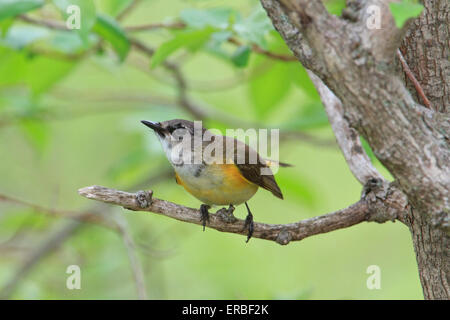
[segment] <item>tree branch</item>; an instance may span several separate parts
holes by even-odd
[[[285,224],[277,224],[255,223],[253,237],[273,241],[285,245],[292,241],[298,241],[313,235],[325,233],[344,228],[366,221],[384,222],[389,220],[393,221],[397,219],[403,221],[406,208],[405,198],[398,197],[398,193],[386,186],[377,182],[372,182],[366,188],[360,201],[342,210],[293,223]],[[152,191],[141,191],[137,193],[131,193],[99,186],[90,186],[78,190],[78,193],[86,198],[111,204],[118,205],[130,210],[152,212],[185,222],[201,225],[201,215],[199,210],[183,206],[163,200],[154,198]],[[220,209],[215,214],[211,214],[208,227],[224,232],[246,235],[247,231],[244,227],[245,220],[238,219],[224,209]]]
[[[117,15],[116,19],[119,21],[121,21],[127,16],[140,4],[142,0],[132,0],[130,4],[121,12]]]
[[[157,23],[124,27],[125,32],[130,32],[145,31],[164,28],[165,29],[183,29],[187,26],[181,22],[176,22],[174,23]],[[37,19],[26,15],[20,15],[19,19],[27,23],[44,27],[53,30],[72,31],[66,27],[64,23],[54,20]],[[280,54],[266,50],[253,43],[250,48],[255,53],[263,55],[271,59],[287,62],[292,62],[297,61],[297,58],[293,56]],[[228,42],[237,46],[243,45],[240,41],[233,37],[229,37]],[[125,9],[120,17],[129,13],[128,8],[132,9],[135,5],[131,4],[127,9]],[[79,56],[77,54],[73,57],[66,54],[60,54],[60,58],[67,56],[71,59],[75,59]],[[135,1],[137,5],[139,1]],[[119,16],[118,19],[120,22]]]
[[[344,110],[341,102],[327,86],[314,73],[307,69],[308,74],[319,93],[337,142],[351,171],[357,180],[364,186],[370,179],[386,180],[383,177],[373,165],[370,159],[363,148],[358,134],[356,130],[350,127],[347,121],[344,117]]]
[[[417,93],[422,100],[425,106],[428,108],[436,111],[436,109],[432,108],[431,104],[429,100],[426,96],[422,87],[418,81],[409,67],[407,63],[400,50],[398,48],[396,53],[402,66],[405,73],[408,78],[413,84],[417,92]]]
[[[42,243],[32,251],[30,256],[28,256],[25,260],[16,270],[12,277],[7,282],[0,291],[0,300],[7,299],[12,295],[19,284],[23,279],[39,261],[54,251],[77,231],[78,231],[81,225],[79,221],[71,221],[57,231],[53,233]]]
[[[185,109],[186,111],[197,119],[203,119],[207,116],[198,107],[191,102],[187,94],[187,88],[186,81],[182,73],[177,64],[167,60],[165,60],[162,64],[167,70],[171,72],[176,83],[176,86],[178,90],[178,101],[179,105]],[[133,38],[129,38],[130,43],[137,49],[146,55],[151,58],[154,54],[155,50],[137,39]]]
[[[129,232],[127,222],[123,216],[119,216],[120,221],[118,223],[119,228],[118,229],[120,233],[124,243],[127,253],[135,282],[138,296],[140,300],[147,300],[147,296],[144,277],[144,273],[139,258],[137,254],[136,245],[132,237]]]

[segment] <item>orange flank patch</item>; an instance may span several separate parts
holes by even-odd
[[[232,164],[215,164],[210,166],[202,173],[201,177],[193,178],[197,181],[183,181],[177,173],[176,178],[177,183],[181,185],[191,194],[206,204],[226,205],[233,204],[239,204],[245,202],[253,196],[259,187],[243,177],[238,168]]]
[[[244,177],[241,173],[237,166],[233,164],[225,164],[221,165],[214,165],[218,167],[220,166],[220,170],[222,170],[225,177],[226,176],[227,177],[225,185],[230,187],[239,188],[244,188],[248,187],[249,184],[253,184]]]
[[[183,182],[182,181],[176,172],[175,173],[176,183],[180,185],[184,186]]]

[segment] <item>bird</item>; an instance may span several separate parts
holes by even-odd
[[[254,229],[253,215],[247,203],[255,194],[260,187],[269,191],[277,198],[283,199],[283,195],[276,181],[270,168],[275,162],[264,159],[252,148],[243,142],[230,137],[213,134],[201,125],[197,127],[193,121],[178,119],[174,119],[160,122],[142,120],[141,123],[153,130],[160,142],[165,153],[175,172],[176,183],[184,187],[186,191],[202,202],[200,207],[201,219],[204,232],[206,224],[209,220],[209,210],[213,206],[229,206],[227,211],[233,213],[235,206],[245,203],[247,213],[243,231],[247,230],[247,243],[252,236]],[[208,145],[212,150],[209,161],[205,161]],[[291,166],[284,163],[278,162],[279,166]],[[200,137],[200,143],[196,143],[195,136]],[[231,152],[227,151],[227,147],[231,148]],[[202,138],[208,136],[209,140]]]

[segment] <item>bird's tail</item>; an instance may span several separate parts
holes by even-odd
[[[270,160],[266,159],[265,162],[266,160],[266,165],[270,167],[277,164],[280,167],[293,167],[293,165],[286,163],[278,161],[272,160]]]

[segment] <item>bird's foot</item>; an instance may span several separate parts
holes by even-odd
[[[143,209],[147,208],[151,205],[153,193],[150,189],[150,191],[141,191],[143,190],[136,192],[135,197],[136,203],[139,208]],[[130,208],[126,208],[126,209],[134,211],[138,211],[136,209]]]
[[[229,209],[223,208],[222,208],[215,213],[220,217],[220,219],[223,221],[227,223],[233,223],[237,220],[235,216],[233,215],[235,208],[233,205],[231,205],[227,208]]]
[[[248,230],[246,243],[248,243],[250,239],[252,236],[254,229],[253,215],[252,214],[247,203],[245,202],[246,207],[248,212],[248,214],[246,217],[243,230]]]
[[[203,229],[204,232],[205,230],[206,222],[209,222],[209,211],[207,211],[211,208],[209,205],[203,204],[200,206],[200,210],[201,216],[200,221],[202,221]]]
[[[254,225],[253,216],[250,212],[250,214],[248,214],[245,220],[244,226],[243,230],[247,230],[248,231],[247,236],[247,238],[246,242],[247,244],[252,236],[254,229]]]

